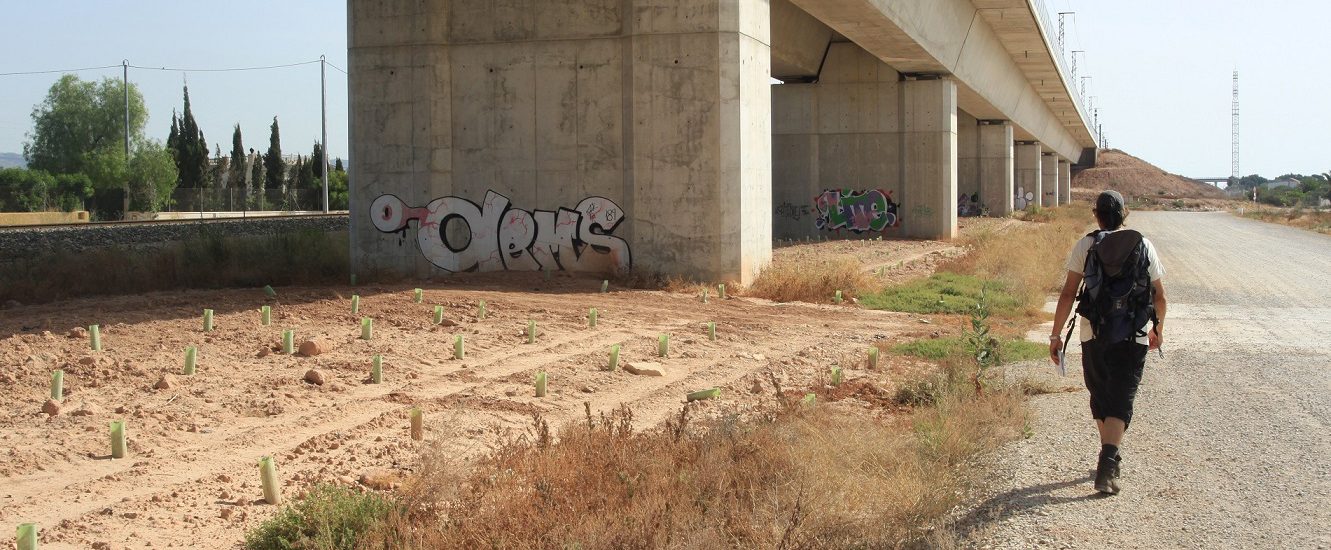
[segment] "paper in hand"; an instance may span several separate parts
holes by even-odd
[[[1056,367],[1058,374],[1064,378],[1066,375],[1066,345],[1058,351]]]

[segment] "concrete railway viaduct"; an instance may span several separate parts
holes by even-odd
[[[773,240],[835,235],[861,237],[954,238],[959,214],[1004,215],[1031,205],[1056,205],[1068,201],[1071,167],[1094,165],[1096,138],[1036,0],[349,0],[352,269],[361,274],[422,276],[469,270],[639,270],[749,283],[770,260]]]

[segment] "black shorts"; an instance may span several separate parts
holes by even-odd
[[[1099,420],[1111,417],[1121,419],[1128,425],[1131,421],[1135,396],[1143,374],[1148,346],[1130,340],[1104,346],[1093,339],[1082,343],[1082,361],[1085,384],[1090,394],[1090,406],[1093,418]]]

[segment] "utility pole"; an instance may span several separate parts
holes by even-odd
[[[125,153],[125,180],[122,215],[122,219],[128,219],[130,200],[129,166],[130,160],[130,121],[129,92],[127,76],[128,64],[128,60],[122,60],[122,80],[124,91],[125,119],[124,149]]]
[[[1232,173],[1231,177],[1236,181],[1240,176],[1240,156],[1239,95],[1238,72],[1236,69],[1233,73],[1232,106]]]
[[[1064,16],[1069,15],[1075,15],[1075,12],[1058,12],[1058,43],[1061,56],[1065,55],[1065,33]]]
[[[326,96],[326,60],[323,54],[320,58],[321,70],[321,115],[322,119],[321,142],[321,151],[322,157],[319,161],[323,164],[321,168],[323,193],[322,196],[322,210],[325,214],[329,212],[329,199],[328,166],[327,119]]]
[[[1089,99],[1087,95],[1086,86],[1086,82],[1092,78],[1092,76],[1083,76],[1080,83],[1081,89],[1081,96],[1085,99]]]
[[[1071,53],[1071,75],[1074,86],[1077,81],[1078,76],[1077,75],[1077,54],[1085,54],[1085,50],[1073,50]],[[1084,89],[1083,94],[1084,96]]]

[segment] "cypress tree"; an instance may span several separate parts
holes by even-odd
[[[231,187],[241,187],[248,188],[248,180],[250,173],[246,161],[246,153],[243,147],[241,130],[238,123],[234,127],[232,141],[232,148],[230,156],[229,178]]]
[[[326,165],[323,160],[323,153],[321,144],[316,141],[313,146],[313,151],[310,160],[312,167],[313,178],[316,180],[321,180],[326,169]]]
[[[277,118],[273,117],[273,122],[270,128],[270,143],[269,148],[264,157],[265,177],[268,188],[280,188],[285,180],[285,164],[282,158],[280,142],[280,133]]]
[[[342,159],[339,157],[335,159],[335,163],[334,172],[343,172],[345,171]]]
[[[250,184],[256,193],[262,193],[265,188],[265,168],[260,154],[256,153],[251,148],[251,154],[247,156],[250,166]]]

